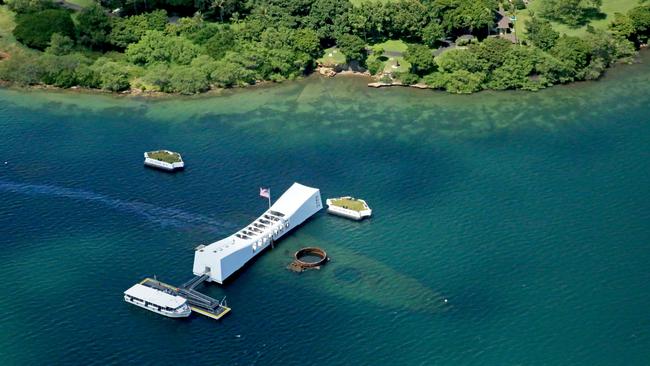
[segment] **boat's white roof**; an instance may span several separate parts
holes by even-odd
[[[124,292],[124,294],[164,307],[176,308],[184,304],[187,300],[180,296],[171,295],[162,291],[140,284],[136,284]]]

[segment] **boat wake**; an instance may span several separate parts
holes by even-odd
[[[152,204],[141,202],[116,199],[108,196],[85,190],[49,185],[26,184],[0,180],[0,191],[10,192],[29,195],[43,195],[53,197],[67,198],[75,200],[97,203],[115,210],[140,216],[146,220],[158,223],[163,227],[186,228],[190,227],[199,228],[203,230],[221,233],[225,230],[232,230],[238,227],[236,224],[217,220],[201,215],[191,213],[177,209],[160,207]]]

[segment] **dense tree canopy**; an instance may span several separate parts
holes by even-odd
[[[476,0],[402,0],[353,2],[346,0],[119,0],[100,0],[101,6],[90,6],[72,16],[50,0],[7,0],[9,8],[17,13],[14,35],[23,45],[47,52],[30,51],[31,58],[18,54],[0,64],[0,78],[23,84],[43,83],[65,87],[76,85],[118,91],[134,88],[186,94],[198,93],[214,87],[230,87],[250,84],[265,80],[280,81],[300,77],[314,69],[327,48],[336,45],[349,63],[358,64],[388,81],[395,79],[409,85],[423,81],[433,87],[459,93],[466,93],[486,89],[538,89],[557,83],[598,78],[610,64],[634,54],[634,47],[646,42],[650,34],[650,6],[647,1],[624,14],[615,14],[608,32],[591,29],[581,37],[560,36],[549,20],[578,26],[598,15],[601,0],[539,0],[540,12],[525,23],[525,41],[519,44],[495,36],[495,23],[499,18],[499,2],[511,9],[524,6],[524,1]],[[386,52],[376,45],[388,40],[400,40],[409,45],[405,51],[390,49]],[[434,50],[456,39],[455,49]],[[409,68],[393,64],[395,59]]]
[[[365,43],[360,37],[347,34],[343,34],[345,35],[340,36],[337,42],[338,47],[341,51],[346,57],[346,61],[356,61],[363,65],[367,57],[367,52],[365,48]]]
[[[17,40],[32,48],[43,50],[49,45],[53,33],[57,33],[63,36],[74,37],[75,33],[75,28],[69,13],[65,10],[55,9],[50,9],[37,12],[22,14],[16,18],[17,24],[13,32]]]
[[[111,22],[104,9],[98,5],[94,5],[81,11],[77,18],[77,36],[78,42],[92,49],[103,49],[109,42],[109,35],[111,32]]]
[[[183,37],[173,36],[167,36],[162,32],[153,30],[148,32],[136,43],[130,44],[126,50],[126,55],[129,61],[141,65],[147,65],[155,63],[171,63],[183,65],[187,65],[201,52],[199,47]]]
[[[559,37],[559,33],[554,30],[553,29],[549,21],[538,18],[534,16],[530,20],[526,20],[525,25],[527,36],[528,38],[534,45],[543,50],[548,50],[552,48]]]
[[[544,0],[540,5],[540,15],[543,17],[561,22],[573,26],[578,26],[586,23],[590,18],[599,13],[600,7],[602,4],[602,0]]]
[[[123,18],[119,18],[114,21],[109,38],[111,44],[120,48],[125,48],[130,44],[138,42],[143,35],[148,31],[152,30],[159,31],[164,31],[167,24],[167,12],[164,10],[157,10],[152,12]]]
[[[423,76],[432,72],[435,70],[436,65],[432,51],[427,46],[415,44],[409,44],[405,54],[404,55],[405,60],[410,63],[411,67],[410,71],[414,74],[419,76]]]

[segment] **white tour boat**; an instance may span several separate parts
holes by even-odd
[[[180,296],[147,286],[140,284],[136,284],[124,292],[124,298],[126,302],[133,304],[159,314],[169,317],[176,318],[187,317],[192,313],[186,299]]]

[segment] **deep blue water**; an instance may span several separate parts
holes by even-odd
[[[605,80],[533,93],[483,93],[467,97],[403,89],[369,90],[360,79],[315,79],[209,97],[155,101],[74,94],[0,90],[0,275],[4,289],[0,304],[4,312],[0,334],[0,364],[122,364],[301,365],[305,364],[638,365],[650,364],[650,118],[648,114],[650,67],[647,63],[615,69]],[[263,211],[267,202],[258,196],[259,186],[269,186],[275,196],[296,181],[320,188],[324,197],[350,194],[366,198],[376,215],[360,224],[320,213],[222,287],[211,283],[200,290],[215,297],[226,296],[233,312],[220,322],[196,316],[186,320],[167,319],[126,304],[121,292],[147,275],[178,285],[192,276],[193,247],[227,236]],[[182,152],[189,167],[183,172],[170,175],[142,167],[142,151],[163,147]],[[297,247],[321,245],[333,259],[324,269],[297,275],[284,269]]]

